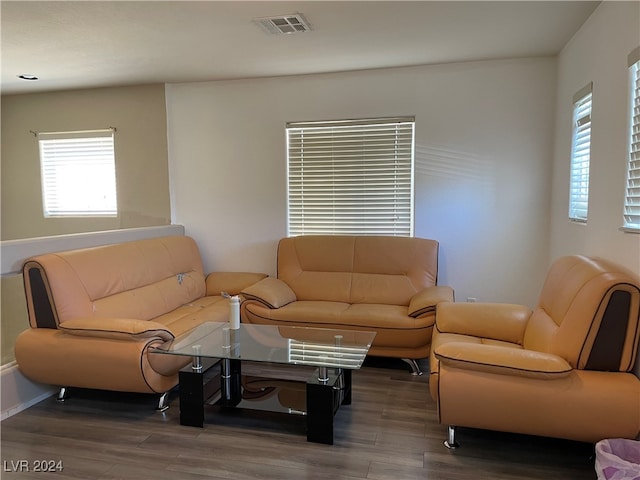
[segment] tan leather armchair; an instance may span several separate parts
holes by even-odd
[[[461,426],[593,442],[612,437],[635,438],[640,432],[640,380],[632,372],[637,356],[640,333],[640,281],[636,276],[605,260],[569,255],[555,261],[548,273],[536,307],[533,311],[522,305],[478,303],[452,303],[439,305],[430,358],[430,389],[437,406],[440,423],[448,425],[447,447],[456,447],[455,426]]]

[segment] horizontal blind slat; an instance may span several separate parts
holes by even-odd
[[[573,126],[570,175],[569,198],[569,218],[575,220],[586,221],[588,214],[589,176],[591,132],[591,119],[592,97],[590,84],[574,96]]]
[[[631,100],[630,116],[629,151],[627,167],[627,180],[623,220],[624,227],[629,228],[640,229],[640,62],[637,57],[638,48],[633,53],[636,58],[633,58],[634,62],[630,67]]]
[[[67,216],[88,215],[97,216],[117,214],[117,206],[113,131],[105,132],[76,132],[49,134],[43,133],[38,135],[41,160],[41,169],[43,188],[43,197],[45,216]],[[80,135],[74,139],[72,135]]]
[[[413,138],[414,122],[396,122],[377,119],[369,122],[361,121],[349,122],[345,121],[296,124],[287,124],[288,174],[288,222],[290,235],[322,233],[382,234],[392,232],[402,235],[410,235],[412,230]]]

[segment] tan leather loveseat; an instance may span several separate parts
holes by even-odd
[[[430,362],[430,388],[437,405],[440,422],[449,426],[448,446],[455,446],[455,426],[479,428],[592,442],[615,437],[635,438],[640,432],[640,380],[631,372],[637,357],[640,334],[640,281],[636,276],[605,260],[580,256],[558,258],[549,270],[534,311],[522,305],[478,303],[446,304],[439,309]]]
[[[412,366],[414,374],[421,373],[415,359],[428,357],[437,304],[453,300],[453,289],[445,286],[436,286],[438,267],[438,242],[429,239],[380,236],[331,236],[317,235],[286,238],[280,240],[277,251],[277,278],[269,277],[241,291],[245,299],[241,308],[242,321],[247,323],[322,327],[374,331],[378,333],[370,350],[370,355],[402,358]]]
[[[64,397],[66,386],[118,391],[165,394],[178,383],[177,371],[186,364],[184,359],[149,353],[149,348],[186,332],[205,321],[228,321],[229,301],[220,295],[223,290],[232,295],[267,275],[250,273],[212,273],[205,276],[198,247],[193,239],[185,236],[172,236],[41,255],[30,259],[24,264],[23,271],[29,316],[30,328],[18,337],[15,347],[16,360],[22,373],[34,381],[63,387],[59,396]],[[162,395],[159,407],[167,396]]]

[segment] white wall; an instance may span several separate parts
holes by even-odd
[[[200,243],[206,270],[251,270],[274,274],[276,242],[286,234],[286,176],[285,122],[293,121],[416,115],[415,235],[441,241],[439,283],[454,286],[458,301],[472,296],[484,301],[535,302],[547,265],[549,228],[548,224],[555,96],[556,60],[551,58],[467,63],[269,79],[167,85],[169,160],[173,222],[181,224]]]
[[[640,2],[603,2],[560,53],[558,63],[558,100],[557,105],[555,155],[553,169],[550,254],[552,259],[572,252],[605,257],[627,266],[640,274],[640,235],[621,232],[627,154],[629,81],[626,55],[640,45]],[[589,215],[587,225],[572,224],[567,218],[571,135],[572,95],[593,80],[592,143],[590,170]]]

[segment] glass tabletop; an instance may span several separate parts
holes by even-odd
[[[207,358],[234,359],[285,364],[294,364],[351,369],[357,369],[361,367],[375,336],[375,332],[318,328],[247,324],[241,324],[238,330],[230,329],[228,322],[206,322],[186,334],[151,349],[151,353]]]

